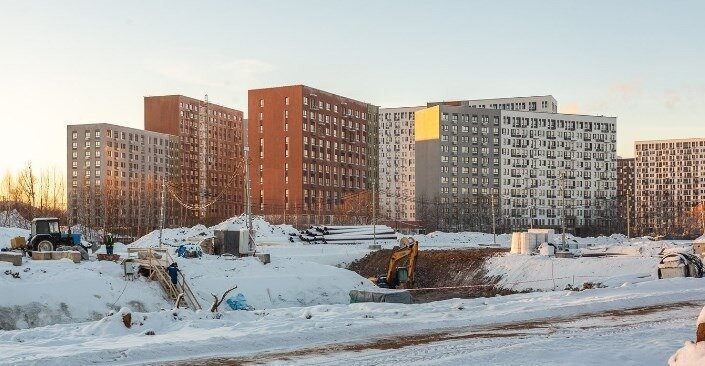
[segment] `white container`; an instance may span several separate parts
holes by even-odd
[[[556,250],[555,246],[546,242],[544,242],[539,245],[538,251],[539,249],[539,254],[543,256],[554,256]]]
[[[539,234],[525,232],[527,233],[521,233],[521,254],[529,254],[533,253],[537,250],[539,241]]]

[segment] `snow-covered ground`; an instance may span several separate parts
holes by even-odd
[[[218,318],[205,311],[169,310],[172,306],[157,283],[140,279],[125,282],[120,264],[109,262],[25,261],[20,268],[0,261],[0,294],[12,294],[0,297],[0,329],[16,329],[0,332],[0,364],[28,363],[79,364],[102,362],[121,364],[149,363],[204,357],[228,356],[253,359],[263,352],[286,352],[348,342],[366,342],[374,338],[419,335],[461,327],[463,333],[501,324],[551,319],[636,307],[705,300],[705,279],[656,280],[656,267],[662,252],[688,250],[689,242],[651,241],[645,238],[627,239],[620,235],[594,238],[566,237],[574,253],[586,256],[571,259],[502,254],[486,261],[487,276],[496,276],[501,287],[547,291],[483,299],[449,300],[425,304],[349,304],[349,290],[373,288],[369,281],[343,267],[371,252],[367,245],[310,244],[288,241],[295,229],[254,219],[259,253],[271,253],[272,262],[265,265],[255,258],[229,259],[206,255],[200,259],[176,259],[201,305],[207,308],[213,296],[237,285],[231,296],[242,292],[255,312],[232,311],[223,303]],[[365,350],[361,353],[307,354],[285,359],[287,363],[344,363],[377,364],[385,357],[402,360],[408,350],[411,364],[465,364],[470,354],[476,364],[526,364],[524,358],[506,358],[509,352],[527,353],[540,364],[566,364],[613,363],[620,359],[625,364],[661,364],[693,334],[692,319],[645,321],[609,328],[609,318],[597,315],[597,324],[586,318],[563,320],[549,331],[535,328],[520,336],[507,335],[474,338],[463,341],[445,340],[413,345],[400,352]],[[480,233],[437,233],[415,236],[422,250],[482,247],[493,244],[493,235]],[[244,218],[237,217],[210,228],[204,226],[164,230],[164,241],[172,251],[179,245],[212,235],[214,230],[245,228]],[[102,317],[122,307],[132,310],[137,323],[130,329],[124,328],[118,316]],[[0,248],[8,246],[11,237],[29,235],[25,229],[0,228]],[[561,290],[569,284],[578,287],[584,282],[598,282],[609,287],[578,292]],[[130,245],[141,247],[158,246],[159,233],[154,231]],[[646,346],[617,347],[633,337],[647,338]],[[497,235],[498,246],[509,247],[510,235]],[[590,348],[610,351],[590,360]],[[117,243],[115,253],[127,256],[127,246]],[[568,358],[551,349],[561,349],[580,356]],[[395,241],[381,241],[383,249],[395,246]],[[680,310],[679,317],[689,317],[689,310]],[[277,363],[277,358],[261,360]],[[155,336],[144,335],[151,329]]]
[[[607,311],[672,304],[676,302],[705,302],[705,287],[702,279],[683,278],[648,282],[614,288],[595,289],[578,292],[562,291],[521,294],[502,297],[439,301],[433,303],[409,305],[373,303],[286,308],[249,312],[226,312],[217,320],[211,313],[182,310],[132,314],[133,324],[130,329],[124,328],[120,314],[97,321],[77,324],[63,324],[25,330],[0,332],[0,364],[41,363],[51,365],[100,363],[123,364],[153,363],[201,357],[256,357],[264,352],[280,352],[347,342],[369,342],[379,337],[424,335],[429,332],[450,332],[459,334],[485,327],[503,328],[502,324],[520,324],[535,320],[547,325],[559,318],[575,319],[588,314],[605,317]],[[620,342],[609,342],[579,335],[576,329],[573,348],[584,347],[578,358],[566,353],[562,357],[576,364],[601,364],[600,360],[622,359],[627,364],[662,364],[682,342],[688,330],[692,337],[693,331],[691,318],[686,326],[678,324],[661,339],[657,329],[649,333],[645,341],[660,344],[659,352],[650,351],[633,360],[609,353],[624,351],[623,342],[639,342],[643,340],[612,336]],[[511,344],[504,342],[506,353],[495,352],[495,357],[516,364],[542,364],[541,352],[524,345],[518,349],[532,352],[534,358],[525,358],[521,352],[510,354]],[[570,339],[544,341],[551,332],[537,337],[514,337],[515,342],[543,341],[543,347],[570,343]],[[559,364],[555,355],[547,354],[548,364]],[[582,317],[589,330],[591,317]],[[668,328],[652,321],[655,328]],[[155,335],[145,335],[149,330]]]
[[[10,242],[12,238],[20,236],[26,238],[27,238],[30,233],[30,231],[26,229],[19,228],[13,227],[0,227],[0,249],[6,248],[10,247]]]
[[[118,263],[93,261],[75,264],[69,260],[41,261],[31,261],[25,257],[23,266],[15,267],[6,262],[0,262],[0,329],[26,328],[61,323],[68,323],[99,319],[111,310],[126,306],[143,311],[157,311],[163,308],[170,308],[170,303],[163,299],[158,283],[140,279],[133,281],[124,281],[122,268]],[[6,271],[19,273],[19,278],[15,278]]]

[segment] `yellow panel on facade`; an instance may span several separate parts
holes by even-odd
[[[415,112],[415,141],[435,140],[439,140],[440,126],[440,107],[438,106],[422,109]]]

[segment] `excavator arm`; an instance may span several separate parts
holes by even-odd
[[[401,242],[401,247],[391,254],[386,275],[384,281],[388,286],[393,288],[400,285],[397,272],[399,267],[406,267],[407,271],[407,276],[406,287],[413,285],[416,262],[418,254],[418,242],[410,238],[404,238]],[[380,285],[380,280],[377,278],[372,279],[374,283]]]

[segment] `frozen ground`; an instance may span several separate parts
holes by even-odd
[[[618,313],[607,312],[633,308],[669,309],[675,303],[705,302],[705,287],[702,279],[674,279],[648,282],[620,287],[572,292],[559,291],[463,300],[450,300],[417,305],[379,304],[324,305],[249,312],[227,312],[218,320],[206,312],[170,311],[133,314],[133,327],[126,330],[118,314],[95,322],[56,325],[32,329],[0,332],[0,364],[40,364],[51,365],[100,363],[123,364],[157,363],[197,358],[231,357],[249,359],[266,358],[263,352],[281,353],[309,348],[329,349],[326,345],[373,342],[375,338],[420,337],[431,333],[457,335],[485,329],[509,332],[508,337],[495,337],[494,344],[484,343],[482,352],[472,355],[470,347],[459,350],[451,361],[460,364],[472,357],[478,357],[474,365],[504,360],[505,364],[544,364],[540,360],[547,359],[549,364],[606,364],[615,359],[628,364],[662,364],[684,341],[693,337],[693,321],[699,310],[699,305],[692,305],[692,312],[678,313],[676,320],[667,315],[663,320],[646,318],[641,329],[627,324],[600,332],[600,326],[619,324]],[[551,354],[550,350],[558,350],[560,345],[578,353]],[[561,323],[555,328],[540,326]],[[425,365],[426,358],[416,363]],[[643,309],[631,314],[646,313]],[[156,335],[144,335],[151,330]],[[395,356],[403,358],[403,351]],[[679,324],[680,318],[688,320]]]
[[[272,365],[335,365],[344,364],[367,365],[394,364],[417,365],[569,365],[664,365],[673,350],[683,344],[681,340],[693,337],[693,320],[701,307],[693,305],[685,305],[638,312],[623,314],[548,320],[540,323],[518,323],[504,329],[500,327],[453,333],[452,337],[456,340],[434,339],[427,340],[419,337],[422,343],[418,345],[412,338],[407,345],[401,344],[399,348],[377,349],[372,346],[355,347],[356,351],[333,352],[319,356],[310,354],[284,360],[277,356],[265,357],[265,363]]]

